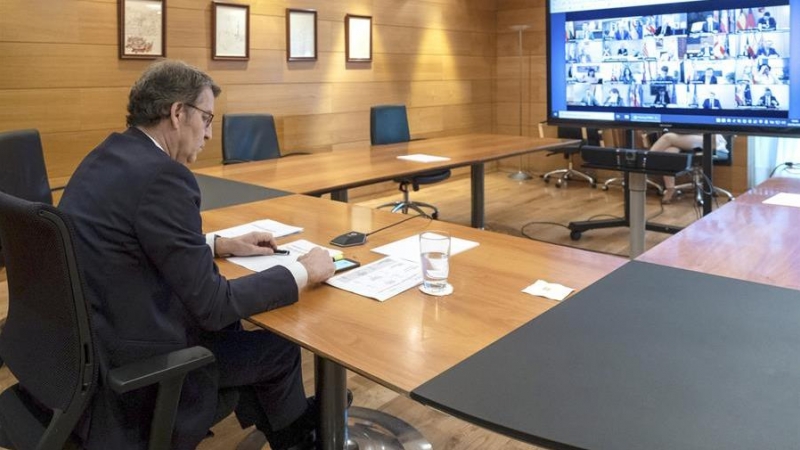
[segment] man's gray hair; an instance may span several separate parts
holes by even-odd
[[[214,97],[218,96],[221,90],[211,77],[199,69],[181,61],[173,60],[161,60],[148,67],[131,89],[127,108],[128,114],[126,118],[128,127],[154,125],[164,118],[169,117],[172,104],[178,102],[191,104],[196,102],[203,90],[207,87],[211,89]]]

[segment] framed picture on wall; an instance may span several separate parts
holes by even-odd
[[[287,61],[312,61],[317,59],[317,12],[314,10],[300,9],[286,9],[286,33]]]
[[[213,25],[212,42],[212,60],[249,60],[249,5],[214,2],[212,6],[212,21]]]
[[[165,33],[166,21],[166,0],[118,0],[119,59],[153,59],[166,56],[166,37]]]
[[[372,62],[372,17],[347,14],[345,18],[346,58],[347,62]]]

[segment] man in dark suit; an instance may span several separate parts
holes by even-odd
[[[777,108],[780,104],[778,100],[773,95],[770,88],[765,88],[764,93],[760,98],[757,104],[757,106],[765,107],[771,109]]]
[[[769,11],[765,11],[763,15],[758,21],[758,28],[761,30],[776,30],[776,20],[772,17]]]
[[[699,83],[704,84],[717,84],[718,82],[717,78],[714,74],[713,68],[707,68],[703,74],[702,74],[698,80]]]
[[[216,363],[188,374],[183,387],[171,449],[194,449],[205,436],[214,419],[219,389],[235,388],[241,393],[236,415],[244,427],[253,424],[266,435],[273,449],[306,449],[314,447],[315,408],[304,396],[298,346],[268,331],[243,331],[239,319],[296,302],[304,285],[321,282],[334,273],[329,253],[318,248],[293,263],[229,281],[220,275],[213,259],[215,255],[272,255],[276,242],[269,233],[253,233],[230,239],[201,234],[200,194],[196,179],[186,166],[194,161],[211,134],[215,98],[221,90],[208,75],[181,62],[165,60],[151,65],[130,90],[127,121],[129,128],[123,133],[113,133],[84,159],[69,181],[59,207],[71,216],[76,228],[78,258],[83,267],[100,367],[100,382],[84,424],[84,446],[94,449],[144,449],[148,440],[150,416],[156,393],[148,388],[117,396],[104,383],[108,371],[122,364],[193,345],[203,345],[215,353]]]
[[[704,100],[702,105],[703,109],[721,109],[721,102],[716,97],[715,92],[709,92],[709,97]]]

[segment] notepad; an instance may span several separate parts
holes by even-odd
[[[341,251],[321,246],[306,240],[302,239],[277,246],[280,249],[291,252],[287,255],[247,256],[237,256],[225,258],[229,261],[255,272],[260,272],[279,265],[286,265],[297,260],[297,258],[309,252],[315,247],[319,247],[329,252],[332,258],[337,258],[343,256]]]
[[[381,254],[407,260],[412,262],[419,263],[420,259],[419,234],[416,234],[400,240],[372,249],[372,251]],[[450,257],[452,256],[478,246],[480,243],[453,237],[451,237]]]
[[[800,207],[800,194],[786,193],[780,193],[771,197],[762,203],[766,204],[796,207]]]
[[[302,232],[304,228],[284,224],[270,219],[265,219],[213,232],[218,236],[230,238],[246,234],[254,231],[261,232],[267,232],[271,233],[273,237],[277,238],[297,233]]]

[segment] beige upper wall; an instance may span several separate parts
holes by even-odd
[[[496,2],[492,0],[285,0],[256,0],[249,2],[251,14],[250,60],[246,62],[211,61],[211,1],[167,0],[167,57],[184,60],[209,72],[224,90],[214,109],[219,118],[226,112],[269,112],[275,114],[284,151],[331,151],[369,140],[369,106],[382,103],[408,104],[412,134],[426,136],[456,134],[471,131],[492,132],[494,121],[494,78],[496,63]],[[123,129],[128,89],[149,62],[117,59],[117,1],[111,0],[1,0],[0,5],[0,130],[38,128],[42,134],[50,178],[68,177],[86,153],[111,132]],[[287,63],[285,52],[285,8],[314,8],[318,10],[318,61]],[[347,13],[373,16],[373,63],[344,63],[344,17]],[[216,164],[220,158],[220,119],[213,124],[214,139],[207,145],[199,164]]]

